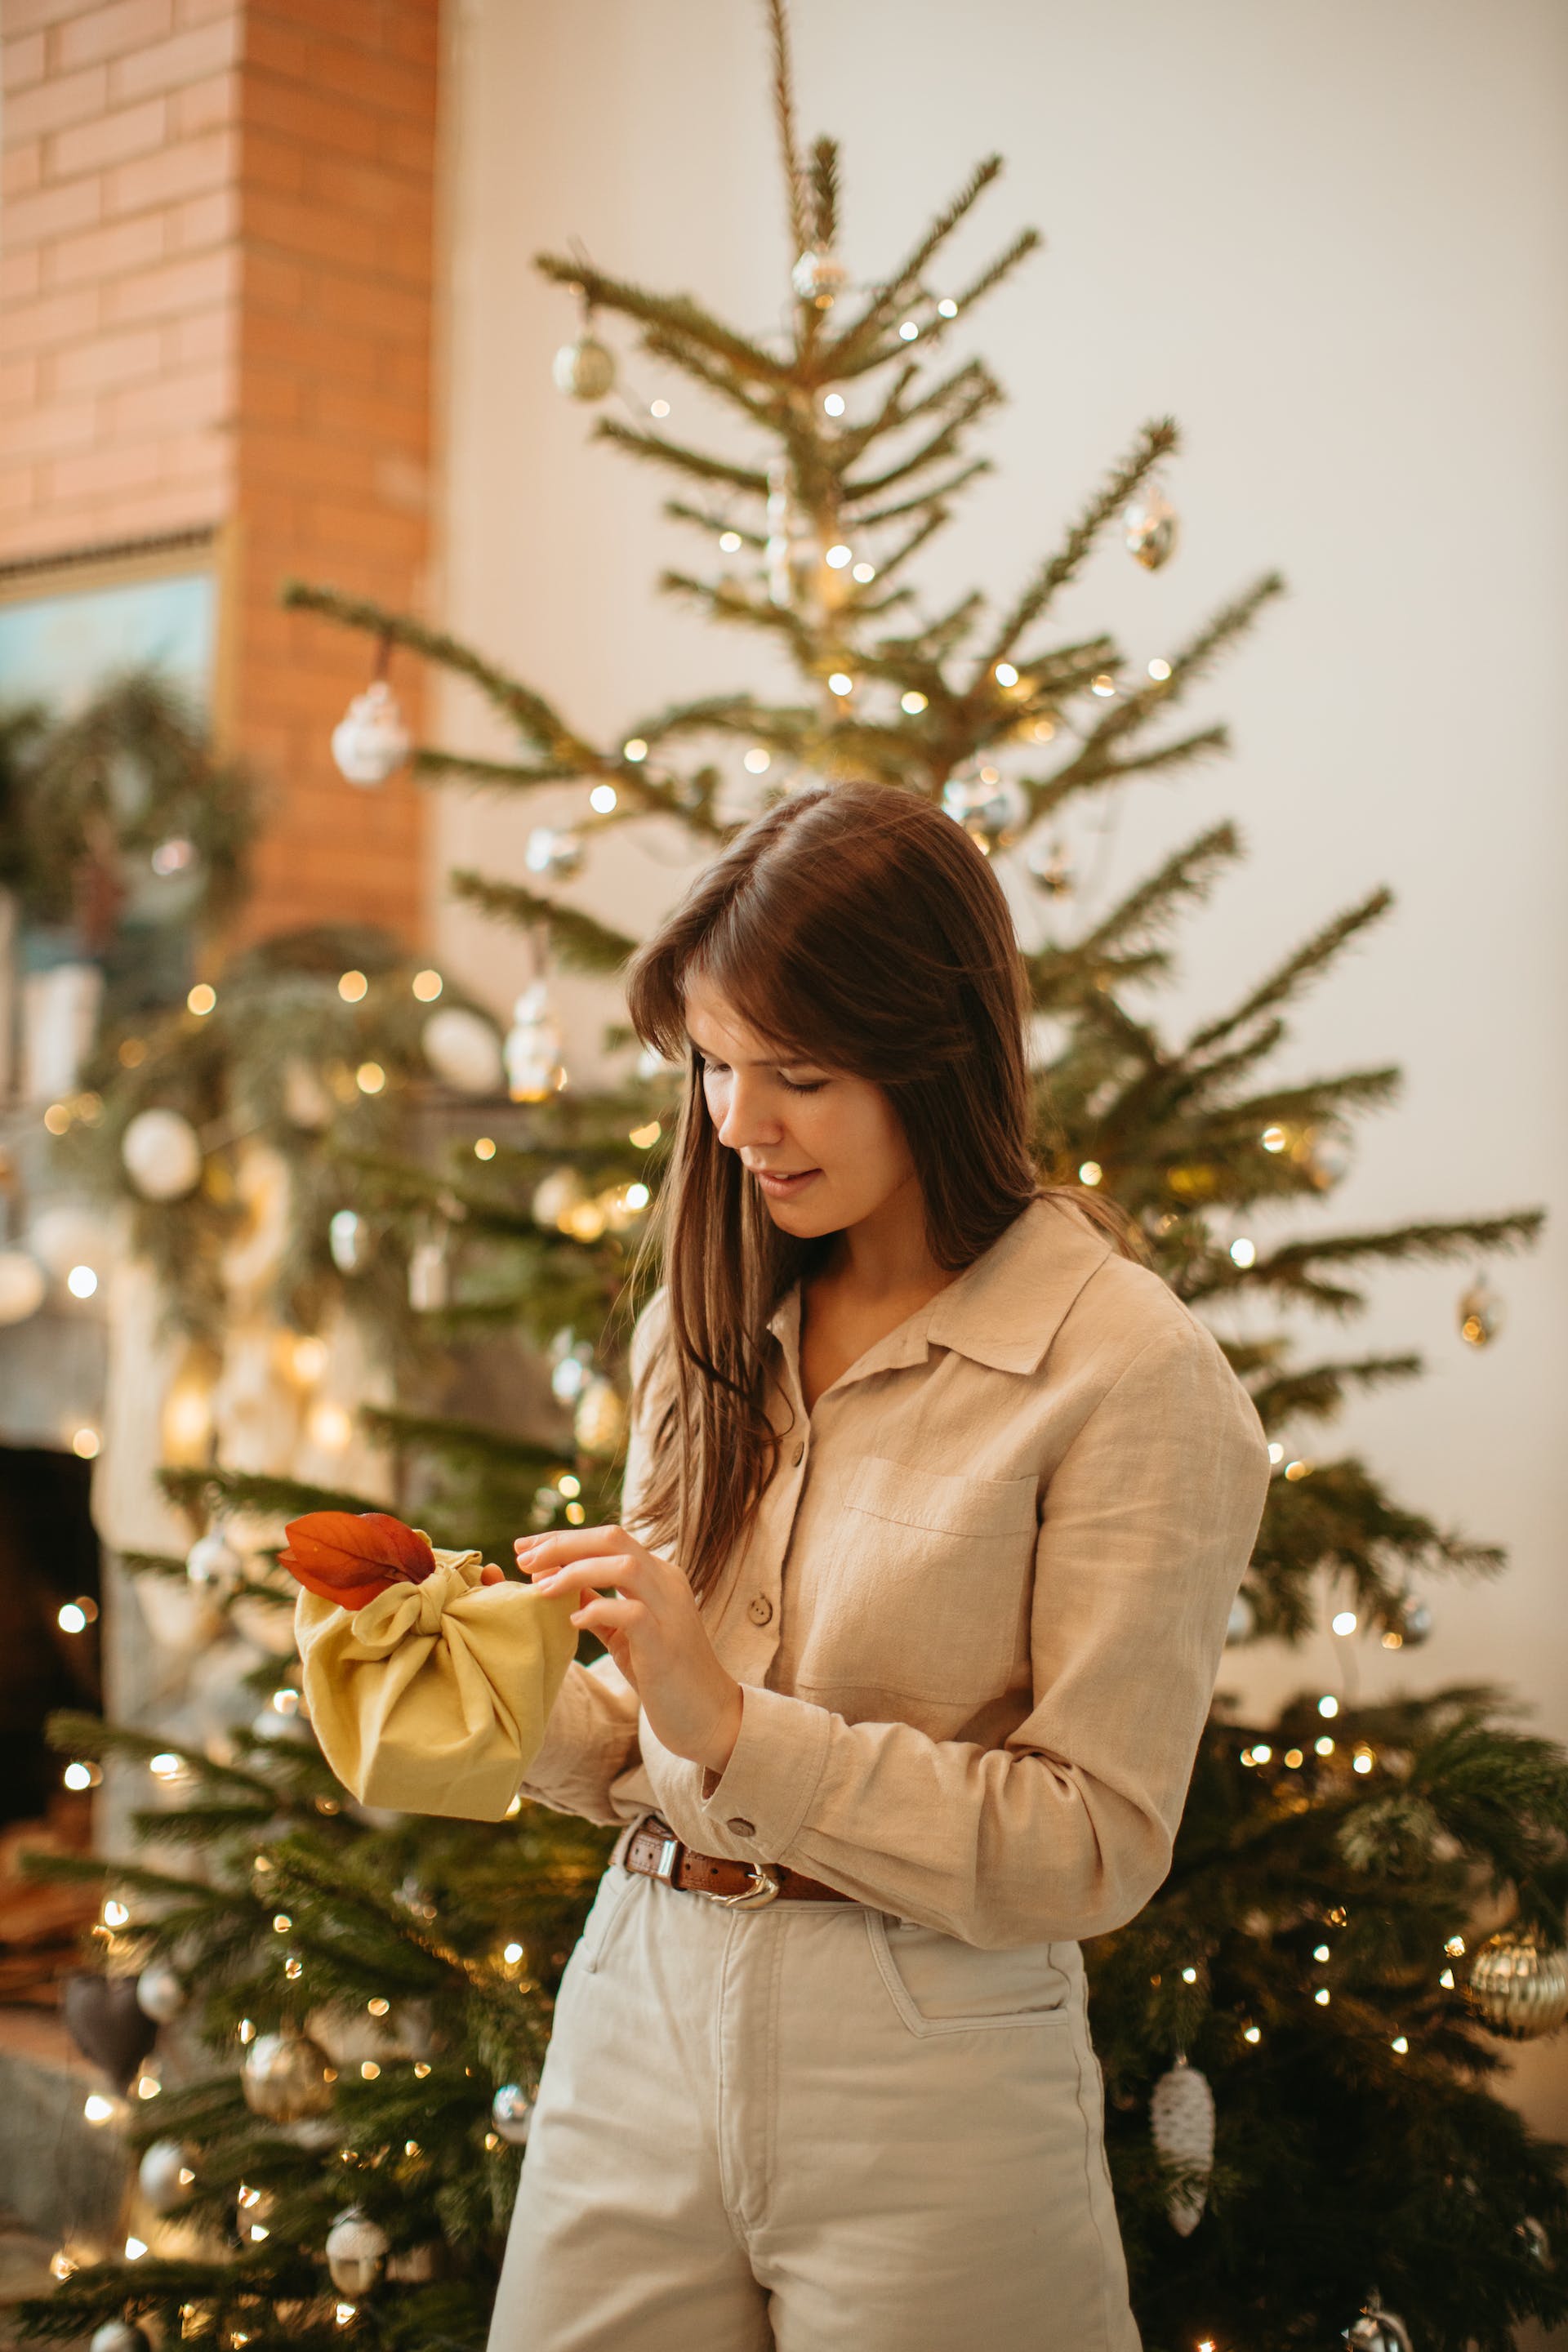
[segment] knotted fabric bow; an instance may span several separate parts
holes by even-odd
[[[443,1550],[389,1515],[325,1512],[289,1524],[283,1561],[302,1584],[294,1612],[305,1706],[327,1762],[344,1786],[363,1803],[426,1814],[493,1821],[502,1819],[542,1741],[548,1718],[576,1647],[573,1594],[548,1596],[519,1583],[481,1584],[482,1554]]]

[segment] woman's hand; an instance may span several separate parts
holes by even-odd
[[[721,1774],[742,1728],[742,1686],[720,1664],[702,1622],[689,1581],[679,1565],[650,1551],[619,1526],[571,1528],[515,1541],[518,1565],[541,1592],[563,1592],[608,1587],[607,1596],[589,1600],[572,1613],[572,1623],[591,1628],[602,1639],[619,1670],[637,1691],[656,1737],[672,1752]],[[487,1565],[481,1575],[486,1583],[502,1580],[500,1569]]]

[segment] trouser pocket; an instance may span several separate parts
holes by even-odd
[[[1077,1948],[1044,1943],[1002,1949],[982,1949],[926,1926],[897,1920],[868,1907],[864,1914],[873,1960],[896,2015],[910,2032],[920,2036],[1023,2028],[1061,2029],[1070,2024],[1079,2009],[1081,1972],[1067,1964]]]

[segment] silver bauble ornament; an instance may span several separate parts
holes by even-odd
[[[513,1024],[505,1041],[504,1053],[509,1093],[513,1101],[543,1101],[565,1084],[565,1074],[560,1034],[550,1007],[547,983],[542,979],[531,983],[516,1000]]]
[[[1418,1647],[1428,1639],[1433,1629],[1433,1615],[1428,1602],[1411,1594],[1405,1594],[1401,1599],[1397,1622],[1403,1646]]]
[[[1122,518],[1126,547],[1141,564],[1151,571],[1160,568],[1175,551],[1179,530],[1177,513],[1161,488],[1147,482],[1124,509]]]
[[[576,876],[584,866],[585,852],[582,836],[575,832],[542,824],[531,829],[526,842],[524,862],[529,873],[549,879],[569,879]]]
[[[344,1208],[334,1213],[329,1223],[328,1238],[330,1254],[335,1267],[341,1274],[351,1275],[363,1271],[370,1255],[370,1232],[365,1220],[353,1209]]]
[[[1522,2240],[1529,2254],[1538,2263],[1544,2266],[1550,2264],[1550,2242],[1548,2234],[1538,2220],[1527,2216],[1516,2228],[1515,2234]]]
[[[491,2117],[494,2127],[502,2139],[514,2146],[523,2146],[527,2144],[533,2111],[533,2102],[517,2084],[507,2084],[498,2088],[492,2102]]]
[[[1479,1276],[1463,1294],[1458,1304],[1458,1323],[1461,1337],[1468,1345],[1479,1348],[1489,1344],[1499,1334],[1505,1319],[1504,1303],[1500,1295]]]
[[[325,2053],[308,2037],[289,2028],[259,2036],[249,2046],[242,2069],[243,2094],[251,2111],[271,2121],[288,2123],[327,2114],[332,2104],[332,2089]]]
[[[1533,2039],[1552,2032],[1568,2019],[1568,1950],[1547,1948],[1537,1935],[1503,1931],[1489,1937],[1472,1960],[1468,1984],[1469,2000],[1493,2030],[1513,2040]]]
[[[1232,1603],[1227,1621],[1226,1637],[1226,1643],[1240,1643],[1248,1640],[1256,1630],[1256,1612],[1250,1598],[1244,1592],[1238,1592]]]
[[[186,1572],[192,1586],[218,1599],[232,1590],[244,1572],[244,1559],[221,1529],[214,1528],[195,1541],[186,1556]]]
[[[458,1091],[476,1096],[499,1093],[503,1080],[501,1044],[492,1023],[468,1008],[451,1006],[437,1011],[425,1024],[420,1037],[425,1055],[437,1076]]]
[[[348,782],[363,788],[378,787],[406,761],[414,746],[392,689],[385,679],[375,679],[363,693],[353,698],[345,716],[332,730],[331,748],[336,767]]]
[[[585,1452],[605,1457],[612,1456],[618,1448],[626,1423],[626,1407],[613,1383],[600,1376],[587,1381],[577,1402],[573,1431],[577,1444]]]
[[[151,2352],[151,2338],[142,2327],[117,2316],[105,2321],[98,2327],[89,2339],[89,2352]]]
[[[356,2208],[350,2208],[337,2216],[324,2243],[327,2262],[334,2285],[345,2295],[356,2296],[366,2293],[374,2284],[390,2248],[385,2231]]]
[[[121,1138],[121,1157],[133,1187],[146,1200],[163,1202],[183,1198],[195,1189],[202,1173],[202,1150],[196,1131],[188,1119],[173,1108],[159,1107],[142,1111],[130,1120]]]
[[[196,2178],[182,2144],[172,2139],[162,2139],[152,2143],[142,2154],[138,2169],[138,2184],[142,2196],[156,2213],[166,2215],[182,2200]]]
[[[154,1960],[142,1970],[137,1979],[136,1995],[138,2005],[147,2016],[161,2023],[170,2022],[186,2005],[186,1991],[174,1969],[165,1960]]]
[[[1026,868],[1033,881],[1046,897],[1065,898],[1070,896],[1074,886],[1074,875],[1067,862],[1064,845],[1059,841],[1033,847],[1026,856]]]
[[[828,310],[846,283],[847,272],[843,264],[830,253],[806,249],[799,256],[791,271],[792,287],[798,299],[821,310]]]
[[[1025,827],[1030,816],[1030,798],[1022,785],[987,764],[975,774],[952,776],[943,786],[941,803],[945,812],[988,848],[1005,845]]]
[[[552,376],[555,386],[563,394],[584,402],[595,402],[605,396],[616,383],[616,367],[613,352],[586,333],[574,341],[559,348],[552,362]]]
[[[1184,2237],[1194,2230],[1205,2208],[1207,2177],[1212,2169],[1215,2132],[1215,2108],[1212,2092],[1206,2079],[1183,2057],[1155,2084],[1151,2097],[1151,2128],[1156,2149],[1168,2164],[1179,2168],[1185,2178],[1172,2186],[1167,2195],[1167,2210],[1173,2227]]]
[[[37,1311],[47,1295],[47,1277],[36,1258],[25,1249],[0,1249],[0,1327],[20,1323]]]
[[[1361,2315],[1347,2328],[1342,2331],[1343,2341],[1358,2352],[1413,2352],[1411,2338],[1403,2322],[1394,2315],[1384,2310],[1378,2296],[1374,2294],[1370,2296]]]

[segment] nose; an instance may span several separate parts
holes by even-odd
[[[784,1128],[776,1114],[769,1116],[759,1100],[759,1092],[751,1079],[740,1074],[731,1077],[723,1117],[717,1129],[720,1143],[739,1152],[750,1145],[759,1145],[765,1149],[778,1144]]]

